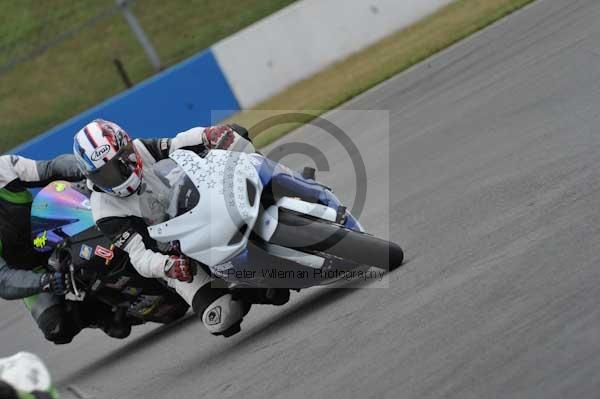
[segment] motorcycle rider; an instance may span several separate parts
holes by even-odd
[[[31,238],[31,230],[30,215],[33,197],[27,188],[42,187],[55,180],[80,181],[84,178],[79,170],[77,162],[72,155],[64,155],[48,161],[37,161],[14,155],[1,155],[0,160],[0,297],[7,300],[24,299],[26,305],[46,339],[56,344],[69,343],[82,328],[92,324],[93,320],[84,320],[98,317],[103,312],[98,308],[82,310],[82,304],[64,300],[64,295],[70,290],[69,281],[63,273],[46,271],[49,254],[35,251]]]
[[[74,153],[81,169],[93,191],[91,197],[93,216],[98,228],[120,248],[128,253],[133,266],[143,277],[164,279],[192,308],[212,334],[228,336],[238,332],[244,315],[249,311],[249,305],[242,301],[234,299],[228,290],[212,286],[213,279],[202,267],[198,267],[187,257],[177,254],[165,254],[166,250],[149,237],[147,226],[164,221],[166,205],[159,194],[161,185],[159,178],[153,171],[153,165],[178,149],[187,149],[198,152],[209,149],[221,149],[251,153],[255,151],[253,145],[241,135],[248,135],[246,130],[236,125],[223,125],[207,127],[196,127],[178,134],[173,138],[149,139],[131,139],[124,129],[113,122],[97,119],[83,127],[74,137]]]

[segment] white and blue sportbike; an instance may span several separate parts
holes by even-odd
[[[288,301],[290,291],[326,284],[367,272],[370,267],[378,268],[381,274],[402,265],[403,251],[399,246],[368,234],[328,188],[316,182],[313,175],[297,173],[260,155],[217,150],[201,155],[185,150],[179,150],[153,166],[163,184],[161,198],[165,198],[166,221],[148,228],[153,239],[195,260],[217,279],[215,283],[228,288],[240,299],[250,304],[266,304],[281,305]],[[190,306],[162,281],[141,277],[129,262],[127,253],[114,246],[94,225],[88,197],[68,182],[53,182],[36,195],[32,208],[32,227],[35,247],[44,251],[53,251],[49,267],[68,272],[78,300],[104,304],[113,310],[117,323],[131,326],[147,322],[170,323],[182,317]]]
[[[155,165],[155,170],[170,192],[169,220],[149,228],[150,236],[160,242],[178,242],[181,252],[209,268],[212,274],[227,282],[231,287],[300,289],[327,283],[347,275],[354,270],[372,267],[391,271],[403,263],[403,251],[399,246],[368,234],[329,189],[315,181],[313,176],[297,173],[260,155],[218,150],[212,150],[204,157],[190,151],[180,150],[173,153],[170,158]]]

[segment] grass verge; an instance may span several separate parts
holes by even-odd
[[[4,65],[15,59],[25,58],[45,44],[52,43],[65,32],[76,30],[68,38],[53,44],[41,54],[21,63],[0,75],[0,152],[5,151],[112,96],[125,89],[113,63],[114,57],[121,60],[132,81],[136,83],[153,75],[154,71],[121,14],[115,8],[115,0],[0,0],[0,65]],[[290,4],[296,0],[137,0],[130,3],[131,7],[160,56],[163,66],[169,66],[195,54],[224,38]]]
[[[302,111],[317,116],[319,112],[331,109],[345,102],[381,82],[399,73],[533,1],[534,0],[457,0],[417,23],[392,35],[309,78],[297,83],[274,97],[256,106],[254,110],[240,112],[228,119],[250,128],[265,118],[278,114],[278,110],[291,110]],[[254,139],[256,146],[262,147],[298,127],[299,123],[276,126],[263,132]],[[255,110],[266,110],[259,113]],[[311,120],[309,115],[306,121]]]

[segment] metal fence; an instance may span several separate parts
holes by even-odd
[[[94,9],[101,3],[97,1],[83,0],[71,3],[69,7],[58,9],[56,13],[50,13],[34,22],[22,31],[16,30],[0,39],[0,75],[21,64],[31,60],[43,54],[50,49],[74,37],[97,24],[109,21],[116,14],[120,12],[127,22],[132,32],[144,50],[150,62],[157,71],[161,69],[160,59],[155,49],[148,38],[131,8],[134,0],[116,0],[114,4],[98,10]],[[96,14],[85,18],[82,22],[77,18],[82,13],[96,12]],[[68,23],[71,18],[78,21],[72,25]],[[66,29],[57,32],[56,29]]]

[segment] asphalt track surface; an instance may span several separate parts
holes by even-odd
[[[143,326],[126,341],[110,340],[97,331],[83,332],[70,346],[54,347],[45,344],[20,303],[0,303],[0,344],[2,355],[25,349],[38,353],[51,365],[60,388],[74,387],[93,398],[199,398],[203,397],[286,398],[443,398],[596,398],[600,389],[600,250],[600,3],[595,0],[542,0],[346,104],[343,109],[389,109],[391,133],[383,117],[380,123],[339,111],[327,117],[345,130],[359,147],[369,169],[368,204],[361,218],[369,230],[378,235],[388,234],[406,249],[407,265],[390,275],[388,289],[313,289],[298,294],[283,308],[257,307],[247,316],[242,333],[230,339],[207,336],[198,320],[191,317],[171,327]],[[328,157],[332,171],[321,176],[348,202],[355,191],[352,168],[336,168],[336,156],[343,157],[343,149],[316,129],[305,129],[277,144],[301,141],[338,150]],[[388,155],[376,150],[377,142],[386,143]],[[302,160],[289,158],[290,167],[299,167]]]

